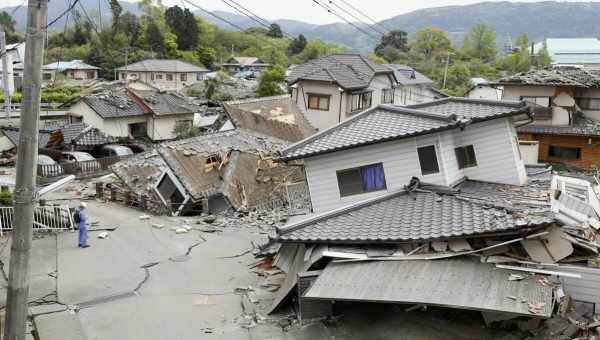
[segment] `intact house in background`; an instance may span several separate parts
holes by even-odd
[[[375,107],[290,147],[284,151],[282,158],[287,161],[303,159],[314,212],[319,213],[327,211],[402,188],[413,177],[417,177],[428,183],[451,186],[466,177],[475,180],[518,185],[524,184],[527,178],[524,165],[519,152],[516,130],[512,122],[516,115],[520,119],[528,117],[530,108],[523,102],[505,102],[476,100],[461,98],[448,98],[440,100],[406,107],[383,105]]]
[[[263,61],[256,57],[234,57],[229,58],[226,62],[221,65],[224,70],[233,75],[237,73],[247,71],[257,73],[259,73],[266,69],[270,68],[272,65]]]
[[[470,89],[466,92],[465,97],[473,99],[498,100],[502,100],[502,87],[497,85],[490,82],[484,78],[476,77],[470,79]]]
[[[403,105],[403,106],[422,103],[443,98],[447,96],[434,88],[433,81],[409,66],[397,64],[385,64],[393,70],[397,83],[394,94],[394,104]]]
[[[535,70],[501,79],[498,84],[503,86],[503,98],[509,100],[522,100],[535,104],[535,120],[530,124],[523,126],[518,129],[524,154],[538,155],[533,161],[564,163],[583,168],[600,168],[600,71],[596,70],[564,67],[545,70]]]
[[[189,103],[187,99],[177,94],[148,89],[139,90],[124,87],[121,83],[109,87],[97,93],[85,96],[69,107],[69,113],[73,122],[81,122],[95,127],[108,135],[119,138],[147,138],[153,141],[171,140],[178,137],[177,131],[181,129],[188,129],[192,127],[195,114],[200,111],[200,107]]]
[[[185,87],[204,80],[209,70],[202,66],[198,66],[178,60],[166,59],[146,59],[117,69],[118,79],[122,81],[141,81],[162,90],[180,90]]]
[[[288,78],[288,83],[292,88],[292,98],[305,113],[307,118],[316,129],[323,130],[349,118],[356,114],[379,104],[393,104],[396,81],[393,70],[386,66],[378,64],[358,54],[334,54],[319,59],[313,60],[293,68]]]
[[[42,66],[42,78],[43,84],[49,84],[63,79],[58,79],[62,74],[66,82],[73,84],[82,84],[93,81],[98,79],[98,73],[99,67],[93,66],[85,63],[81,60],[73,60],[69,61],[60,61]]]
[[[600,40],[596,38],[549,38],[537,43],[533,47],[533,54],[538,55],[540,51],[545,45],[552,61],[552,65],[557,66],[569,66],[596,67],[600,66]]]

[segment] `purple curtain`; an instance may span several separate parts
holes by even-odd
[[[383,166],[380,162],[380,164],[371,165],[367,166],[361,168],[361,175],[363,187],[363,191],[368,191],[384,189],[386,186]]]

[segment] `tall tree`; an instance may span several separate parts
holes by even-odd
[[[277,38],[283,38],[283,33],[281,27],[277,24],[274,23],[270,25],[269,31],[267,35],[270,37]]]
[[[410,52],[415,55],[423,58],[421,59],[429,60],[443,56],[445,57],[452,48],[452,44],[446,33],[439,29],[432,27],[428,27],[418,30],[415,34],[414,39],[410,46]]]
[[[138,41],[141,29],[141,25],[137,16],[128,11],[121,15],[119,22],[119,26],[118,31],[125,34],[129,39],[129,45],[138,47]]]
[[[15,43],[22,39],[22,36],[16,31],[15,27],[16,23],[8,12],[2,11],[0,14],[0,26],[2,26],[6,34],[6,42],[10,44]]]
[[[293,39],[290,45],[290,50],[292,54],[298,54],[302,52],[306,46],[307,44],[307,40],[303,34],[300,34],[298,37]]]
[[[285,71],[281,66],[277,65],[272,68],[268,70],[263,71],[260,77],[259,82],[256,93],[259,97],[264,97],[269,96],[278,95],[283,93],[281,86],[285,81]]]
[[[121,14],[123,9],[118,0],[109,0],[109,3],[110,9],[112,13],[112,23],[113,35],[118,33],[119,31],[119,21],[121,17]]]
[[[547,67],[551,65],[552,60],[547,48],[547,44],[545,40],[544,40],[542,48],[538,51],[537,62],[539,67]]]
[[[482,23],[474,26],[465,37],[463,47],[463,51],[466,56],[479,59],[485,62],[492,62],[496,57],[496,40],[494,31],[488,26]]]
[[[376,46],[374,51],[377,56],[382,57],[386,59],[390,62],[395,61],[389,59],[393,58],[397,58],[398,54],[404,53],[408,51],[408,42],[407,33],[401,30],[392,30],[382,36],[381,40],[377,46]]]
[[[166,49],[165,40],[163,34],[156,23],[154,21],[150,21],[146,29],[145,36],[145,41],[148,47],[152,51],[157,53],[161,56],[164,56],[166,53],[167,47]]]
[[[170,29],[177,37],[177,43],[179,47],[184,50],[189,50],[193,48],[197,45],[199,36],[199,29],[193,14],[187,8],[183,9],[176,5],[177,6],[169,7],[165,12],[165,20]]]

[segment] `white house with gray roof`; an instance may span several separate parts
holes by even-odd
[[[522,186],[528,178],[518,147],[517,134],[512,119],[530,116],[530,107],[524,102],[511,102],[476,100],[461,98],[448,98],[440,100],[407,107],[379,105],[289,147],[281,153],[284,161],[303,160],[313,211],[319,213],[338,208],[403,188],[414,176],[425,182],[450,187],[466,178],[474,180]]]
[[[325,129],[341,122],[361,112],[380,104],[393,104],[396,81],[393,70],[388,67],[376,63],[358,54],[334,54],[319,59],[313,60],[301,65],[294,67],[288,77],[288,83],[292,88],[292,98],[305,113],[312,125],[320,130]]]
[[[206,74],[210,72],[206,67],[195,65],[178,60],[168,59],[146,59],[117,69],[119,80],[126,81],[136,80],[144,82],[162,90],[180,90],[184,87],[200,82],[206,78]]]
[[[409,105],[418,104],[447,97],[447,96],[434,88],[434,82],[408,65],[396,64],[385,64],[394,71],[394,75],[397,82],[394,93],[394,104],[406,106]]]

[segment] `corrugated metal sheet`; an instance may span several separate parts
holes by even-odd
[[[563,285],[563,288],[566,294],[570,295],[574,300],[593,303],[595,304],[595,312],[600,314],[600,268],[593,268],[574,266],[560,266],[559,271],[579,274],[582,275],[580,279],[575,278],[561,277],[560,280]],[[553,270],[556,268],[548,267],[549,270]]]
[[[550,317],[553,305],[553,289],[537,282],[538,276],[532,276],[521,281],[508,281],[511,271],[496,269],[488,264],[482,264],[473,259],[453,259],[449,260],[423,261],[382,261],[351,263],[330,263],[305,295],[307,299],[322,299],[373,302],[423,304],[484,311],[509,313],[528,316]],[[528,303],[545,303],[541,314],[531,314],[528,309]],[[516,300],[507,298],[512,295]]]

